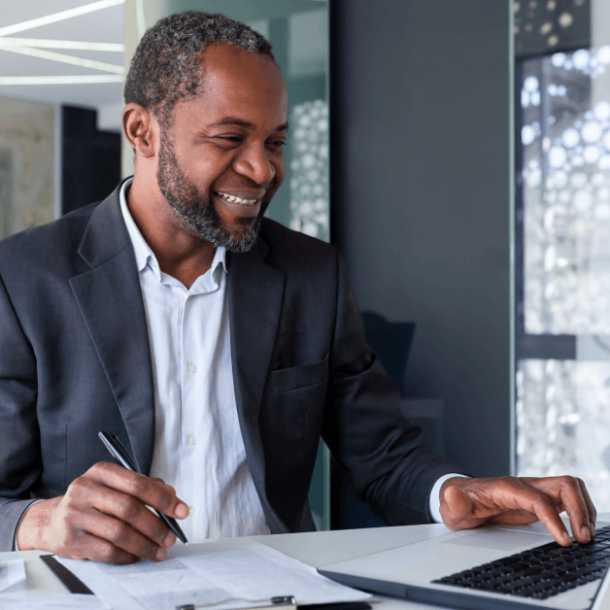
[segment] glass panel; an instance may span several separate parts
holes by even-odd
[[[585,481],[598,510],[608,510],[610,506],[610,436],[610,362],[586,362],[550,360],[522,360],[519,365],[517,376],[517,400],[516,407],[518,434],[517,447],[517,475],[522,476],[553,476],[567,474],[580,477]]]
[[[291,228],[321,239],[329,241],[329,150],[328,135],[329,131],[328,106],[327,101],[319,99],[294,105],[289,122],[295,127],[292,136],[292,177],[290,183],[290,196]]]
[[[517,172],[516,223],[517,271],[516,474],[523,476],[548,476],[568,474],[584,479],[599,510],[610,511],[610,442],[607,435],[610,428],[610,53],[609,0],[554,1],[525,10],[525,3],[514,2],[517,61],[516,146]]]
[[[610,69],[610,45],[596,49],[581,49],[571,53],[559,53],[523,62],[521,89],[524,211],[525,215],[525,333],[579,334],[599,333],[610,334],[610,236]]]

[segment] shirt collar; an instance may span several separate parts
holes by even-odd
[[[154,273],[160,282],[161,280],[161,273],[156,256],[143,237],[134,220],[128,208],[126,194],[134,178],[125,181],[121,187],[119,196],[121,210],[134,250],[138,272],[142,272],[148,265]],[[227,269],[226,262],[226,249],[222,246],[216,247],[214,258],[212,262],[211,269],[213,275],[219,265],[226,273]]]

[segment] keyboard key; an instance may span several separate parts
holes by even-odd
[[[529,568],[522,569],[516,572],[522,576],[532,576],[538,574],[542,572],[542,569],[538,567],[527,567]]]

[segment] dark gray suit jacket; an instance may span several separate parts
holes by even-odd
[[[343,260],[332,246],[265,220],[257,244],[249,253],[228,255],[228,286],[233,372],[239,419],[251,472],[272,533],[313,530],[314,526],[307,498],[320,434],[350,476],[360,496],[389,523],[402,524],[406,505],[427,513],[428,495],[436,479],[447,472],[462,472],[422,443],[419,429],[400,416],[398,393],[367,344]],[[154,408],[150,350],[142,297],[133,249],[119,208],[118,188],[103,202],[88,206],[46,226],[29,230],[0,242],[0,551],[11,550],[17,521],[33,498],[62,495],[72,480],[109,455],[96,435],[101,429],[116,433],[133,455],[142,472],[149,473],[154,443]]]

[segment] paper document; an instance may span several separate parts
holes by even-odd
[[[48,597],[30,597],[26,598],[0,594],[0,609],[5,610],[109,610],[109,607],[104,604],[103,601],[92,595],[83,595],[77,594],[63,595]]]
[[[312,567],[257,542],[242,539],[226,540],[171,549],[166,560],[158,563],[145,561],[126,566],[112,566],[95,562],[88,562],[56,558],[115,610],[138,608],[149,610],[174,610],[177,606],[186,604],[213,605],[221,604],[221,609],[231,609],[268,602],[271,597],[293,595],[299,605],[366,600],[370,595],[341,585],[322,576]]]
[[[26,580],[25,565],[23,559],[17,559],[4,562],[0,562],[0,592],[18,583]]]

